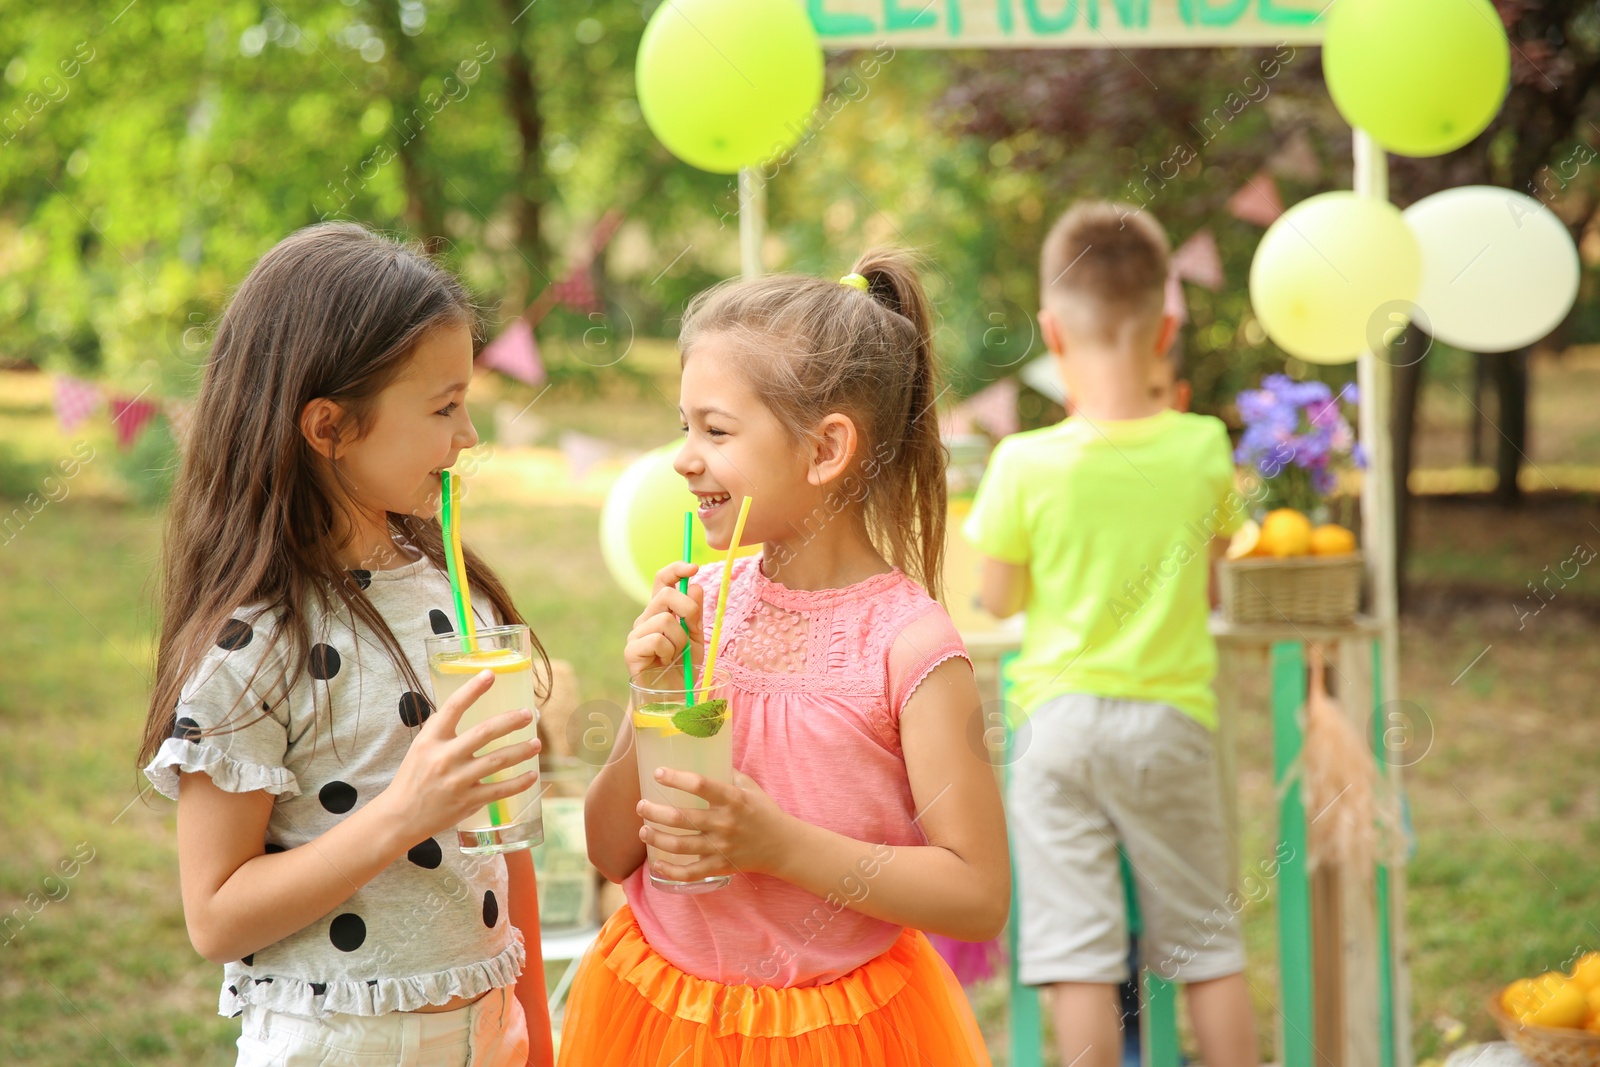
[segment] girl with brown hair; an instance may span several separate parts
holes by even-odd
[[[424,637],[452,630],[438,507],[442,471],[478,440],[464,406],[472,371],[475,311],[461,284],[419,252],[351,224],[329,223],[297,231],[263,256],[232,297],[209,355],[169,514],[163,551],[157,671],[140,758],[154,787],[175,800],[184,917],[195,949],[224,968],[219,1012],[243,1017],[239,1064],[379,1061],[435,1065],[549,1063],[551,1058],[533,868],[527,851],[486,858],[463,855],[451,829],[480,806],[528,788],[536,769],[492,785],[482,779],[536,759],[538,742],[511,744],[477,757],[487,742],[528,724],[532,709],[510,711],[456,736],[460,716],[494,681],[487,669],[436,710],[427,695]],[[522,621],[500,581],[469,551],[464,560],[482,626]]]
[[[569,1065],[968,1065],[989,1063],[964,994],[921,930],[981,941],[1002,929],[1009,905],[1009,864],[1001,804],[982,736],[979,694],[960,637],[937,601],[946,509],[929,304],[905,253],[871,252],[840,282],[791,275],[724,283],[692,301],[682,329],[681,417],[688,437],[674,464],[697,497],[710,545],[728,547],[743,497],[752,498],[744,539],[764,550],[733,562],[719,663],[728,665],[734,780],[724,784],[673,768],[654,769],[655,780],[706,800],[708,808],[691,810],[642,801],[631,720],[585,799],[590,858],[603,874],[624,886],[628,904],[610,917],[572,986],[560,1057]],[[631,676],[672,665],[686,650],[702,662],[722,565],[672,564],[656,575],[655,594],[628,637],[623,658]],[[684,896],[669,884],[730,876],[715,892]],[[683,865],[647,861],[646,844],[695,860]]]

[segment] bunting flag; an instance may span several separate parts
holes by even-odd
[[[504,331],[482,350],[477,360],[481,366],[499,371],[531,386],[543,385],[547,377],[532,328],[526,318],[518,317],[511,322]]]
[[[551,288],[553,297],[557,302],[583,313],[589,313],[604,310],[592,277],[592,261],[576,266],[563,280],[553,283]]]
[[[547,286],[530,306],[528,314],[534,323],[538,322],[558,302],[583,313],[603,312],[604,306],[595,285],[593,268],[595,261],[615,234],[624,219],[623,213],[615,208],[606,210],[591,232],[587,255],[561,280]]]
[[[1249,179],[1231,196],[1226,205],[1228,211],[1240,220],[1266,227],[1284,213],[1284,205],[1275,180],[1270,172],[1262,169]]]
[[[181,447],[185,443],[193,422],[193,405],[182,400],[170,399],[163,404],[162,411],[171,427],[174,438]]]
[[[58,423],[64,432],[70,433],[87,418],[99,410],[103,403],[103,397],[98,385],[67,375],[61,374],[54,377],[54,408]]]
[[[1208,227],[1197,231],[1172,254],[1169,264],[1171,271],[1177,278],[1195,283],[1214,291],[1220,288],[1224,282],[1223,267],[1216,241]]]
[[[1179,275],[1176,271],[1169,268],[1164,287],[1164,313],[1172,315],[1180,327],[1188,321],[1186,298]]]
[[[152,418],[159,412],[155,404],[136,397],[131,398],[114,396],[108,399],[118,447],[124,450],[131,448]]]
[[[966,433],[972,425],[980,427],[992,437],[1002,438],[1020,430],[1020,421],[1017,413],[1018,385],[1016,377],[1003,378],[956,405],[941,421],[943,432]]]
[[[590,469],[600,462],[621,451],[620,447],[610,442],[573,431],[564,431],[558,439],[558,447],[568,464],[574,481],[581,480]]]
[[[1279,151],[1267,160],[1267,166],[1274,174],[1306,182],[1315,181],[1322,172],[1321,164],[1304,128],[1295,131]]]

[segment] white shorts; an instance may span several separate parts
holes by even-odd
[[[1166,705],[1071,693],[1045,702],[1028,718],[1029,742],[1012,769],[1007,808],[1019,888],[1019,978],[1029,986],[1062,982],[1119,983],[1126,980],[1129,930],[1118,848],[1127,854],[1143,925],[1139,949],[1143,966],[1164,979],[1188,984],[1242,972],[1245,961],[1222,810],[1219,780],[1211,732],[1188,715]]]
[[[380,1067],[524,1067],[530,1046],[523,1012],[511,986],[489,992],[470,1005],[444,1013],[395,1012],[377,1016],[342,1014],[313,1019],[248,1004],[243,1014],[237,1067]]]

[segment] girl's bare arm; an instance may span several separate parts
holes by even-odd
[[[966,940],[985,940],[1002,930],[1009,910],[1010,866],[1003,811],[992,765],[980,746],[970,747],[967,739],[982,737],[981,701],[971,670],[963,661],[947,660],[928,675],[906,703],[901,716],[901,738],[919,824],[930,844],[922,846],[891,846],[860,841],[807,823],[785,812],[750,779],[740,774],[732,786],[678,771],[661,771],[663,783],[707,798],[712,809],[703,811],[644,804],[649,822],[704,831],[700,837],[658,837],[652,828],[642,834],[651,843],[704,857],[689,866],[660,865],[658,873],[667,878],[689,880],[737,872],[770,874],[814,893],[828,905],[814,921],[825,922],[829,912],[845,907],[894,923]]]
[[[586,792],[584,813],[586,836],[590,861],[610,882],[621,883],[645,861],[646,850],[639,836],[643,821],[636,809],[641,797],[631,721],[631,710],[625,709],[611,755]]]
[[[452,827],[482,804],[518,793],[533,783],[536,772],[522,773],[502,783],[480,784],[489,774],[537,758],[538,741],[510,744],[480,756],[473,755],[490,741],[529,723],[527,710],[508,711],[457,735],[455,731],[463,712],[493,684],[494,674],[486,670],[468,682],[423,724],[389,787],[308,844],[276,854],[265,854],[265,834],[275,798],[263,790],[235,794],[221,789],[204,773],[179,773],[178,837],[181,892],[190,939],[198,952],[212,962],[234,961],[303,929],[332,911],[419,841]]]

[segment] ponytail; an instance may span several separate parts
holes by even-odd
[[[752,390],[798,440],[805,440],[824,416],[838,411],[853,419],[863,442],[858,462],[866,490],[862,501],[864,521],[876,550],[937,598],[941,595],[946,512],[945,454],[938,421],[939,375],[933,346],[931,306],[918,277],[918,257],[904,250],[874,249],[859,257],[845,283],[794,274],[725,282],[694,297],[686,312],[679,342],[685,360],[699,339],[713,333],[731,333],[753,357],[746,364]]]
[[[931,305],[918,275],[919,257],[909,251],[877,247],[861,255],[851,270],[867,280],[867,296],[911,325],[916,340],[907,354],[911,372],[902,415],[898,462],[885,467],[888,488],[879,519],[889,529],[903,531],[903,547],[910,559],[901,561],[902,568],[913,574],[936,599],[941,595],[947,512],[946,454],[940,431],[938,412],[938,370],[933,346]]]

